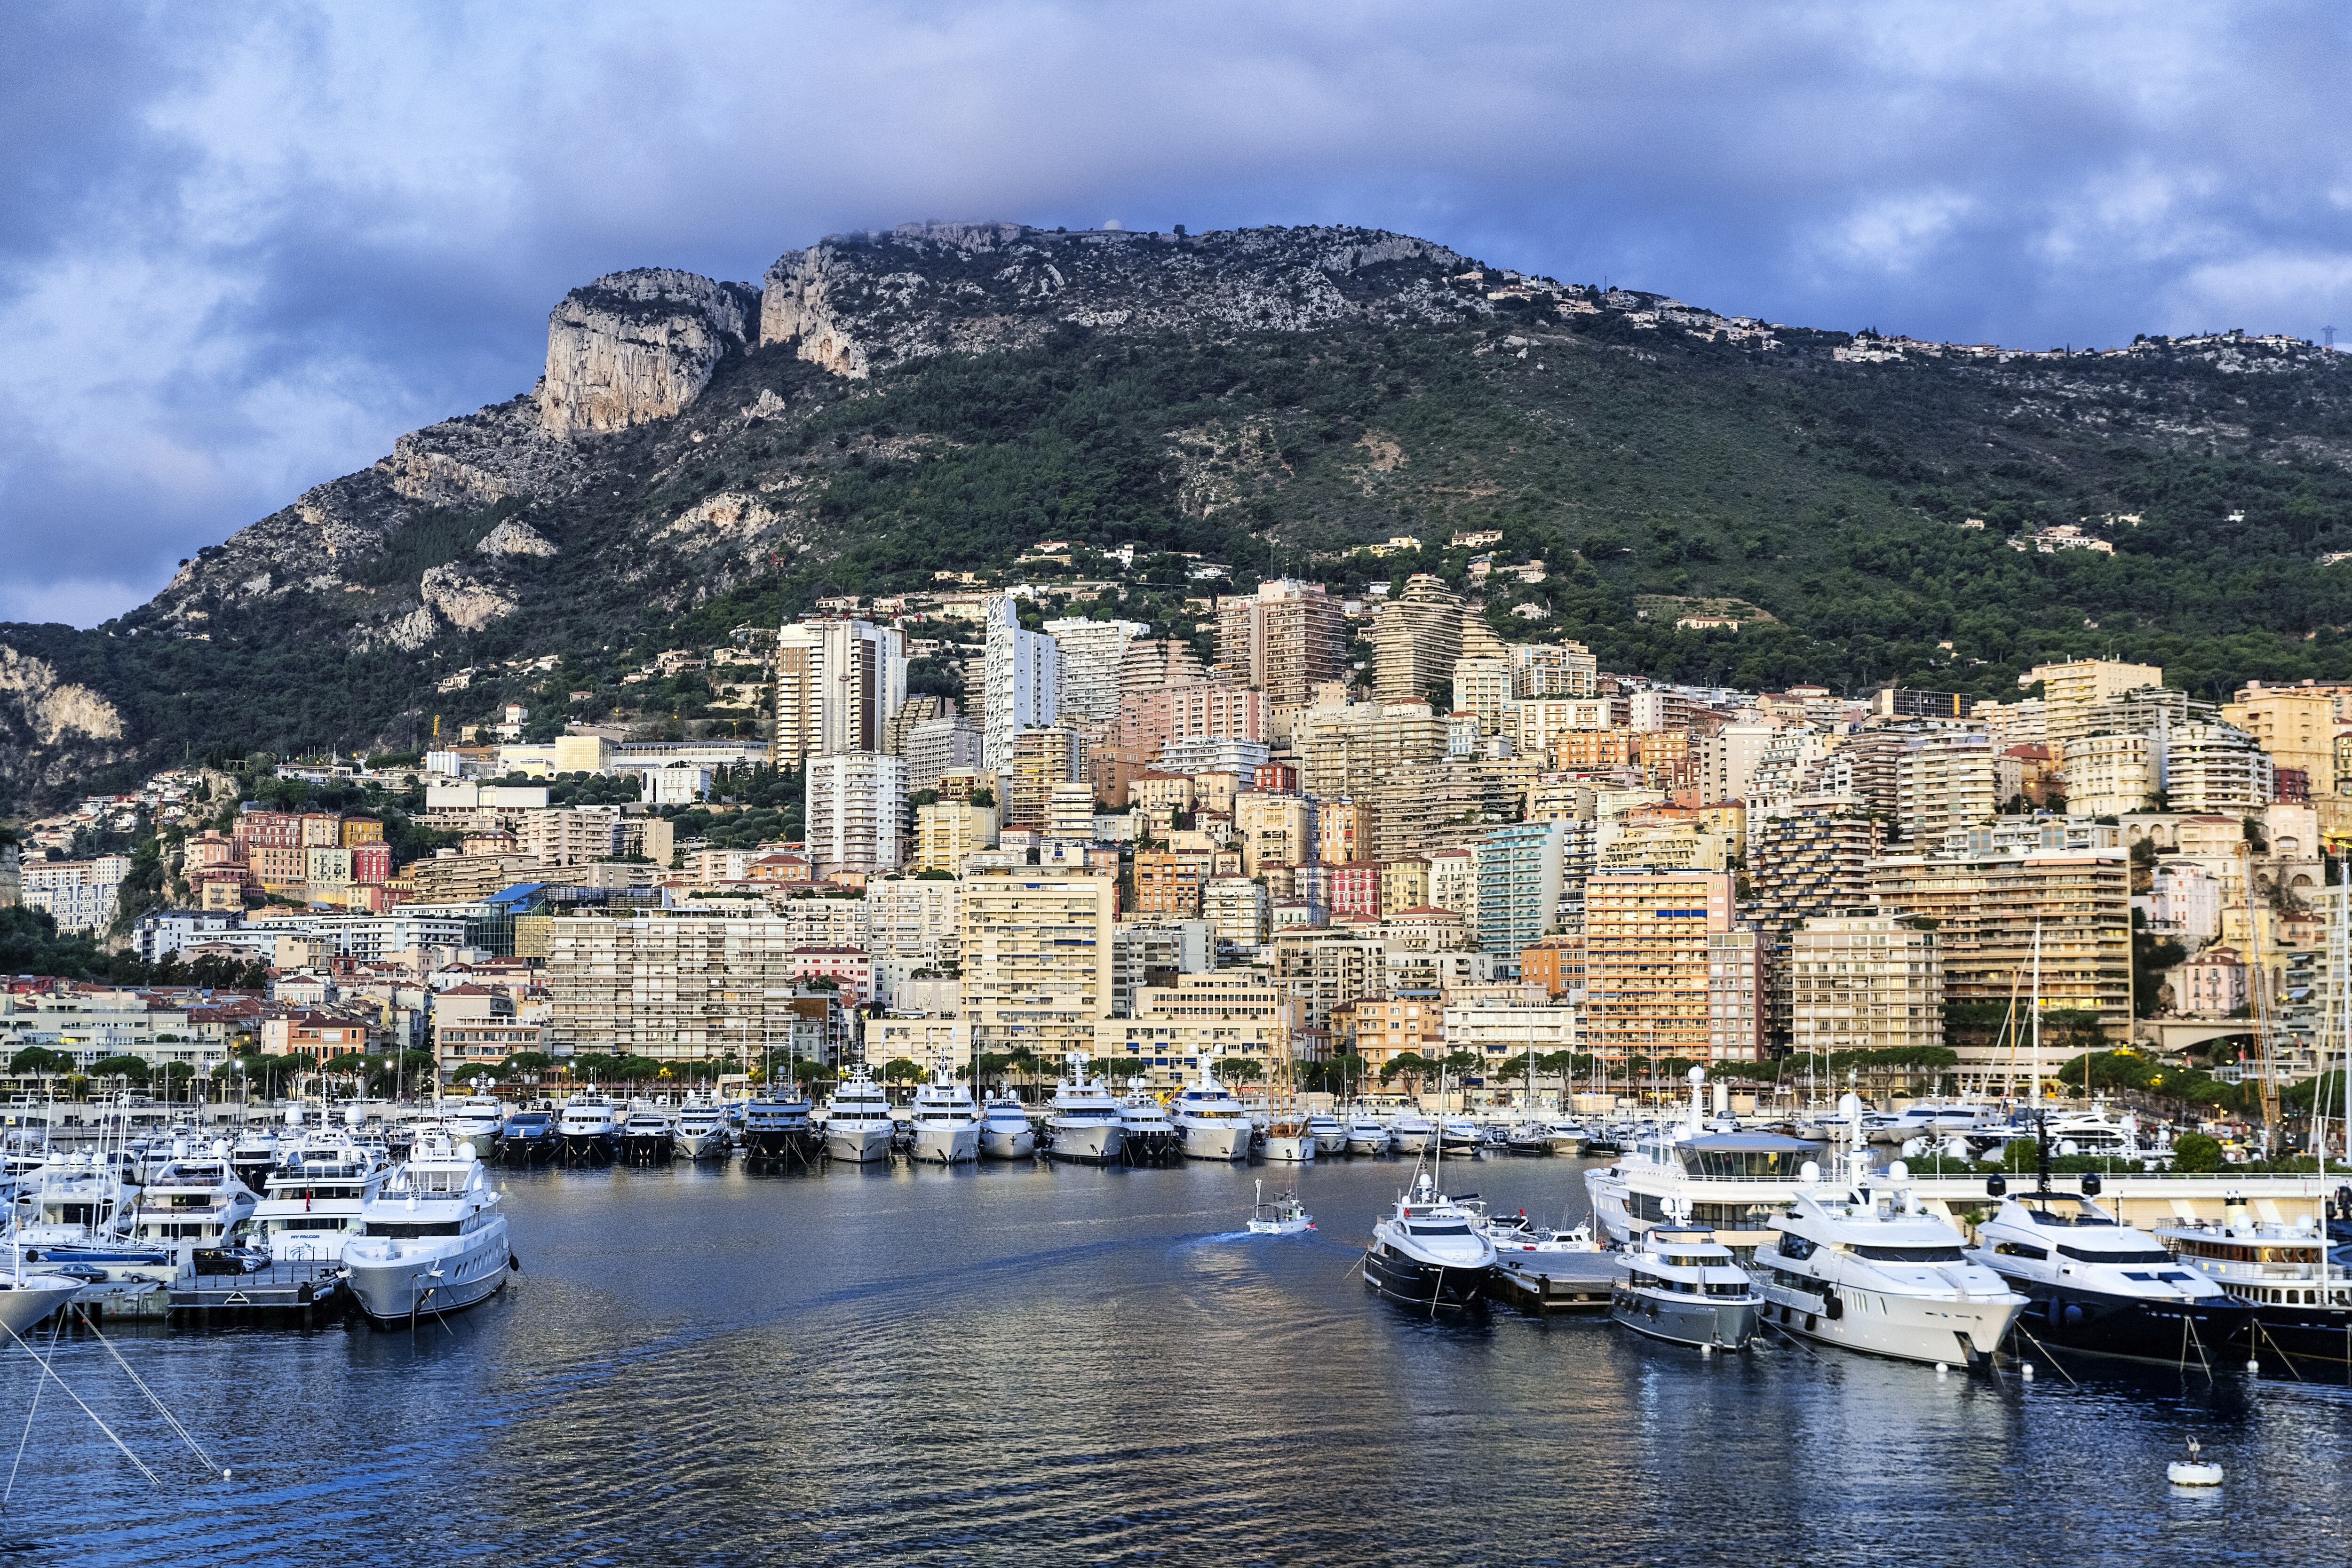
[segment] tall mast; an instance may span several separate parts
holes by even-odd
[[[2042,941],[2041,926],[2037,921],[2034,931],[2032,955],[2032,991],[2031,1000],[2032,1048],[2031,1055],[2032,1083],[2030,1093],[2031,1103],[2038,1108],[2041,1102],[2042,1077],[2040,980]]]

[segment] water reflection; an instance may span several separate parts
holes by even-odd
[[[1782,1343],[1708,1362],[1590,1324],[1509,1318],[1434,1324],[1391,1310],[1363,1292],[1353,1259],[1405,1167],[1343,1162],[1297,1174],[1320,1230],[1300,1238],[1244,1237],[1253,1176],[1236,1168],[871,1170],[810,1175],[690,1169],[518,1174],[506,1178],[522,1275],[502,1302],[417,1331],[125,1335],[124,1354],[237,1474],[226,1485],[162,1460],[167,1434],[89,1342],[64,1344],[58,1368],[176,1487],[157,1497],[84,1421],[45,1404],[11,1506],[12,1534],[89,1563],[981,1563],[1229,1557],[1238,1562],[2079,1563],[2340,1560],[2349,1405],[2344,1392],[2136,1371],[2004,1385]],[[1580,1162],[1489,1163],[1474,1178],[1496,1207],[1580,1215]],[[2161,1471],[2192,1426],[2231,1472],[2222,1500],[2175,1496]],[[21,1359],[8,1384],[21,1413],[32,1382]]]

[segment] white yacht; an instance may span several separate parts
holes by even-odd
[[[1326,1155],[1340,1154],[1346,1151],[1348,1141],[1347,1126],[1336,1116],[1326,1112],[1307,1117],[1307,1126],[1315,1140],[1318,1152]]]
[[[824,1105],[821,1117],[824,1151],[830,1157],[862,1164],[889,1158],[897,1130],[884,1089],[872,1078],[863,1063],[840,1083]]]
[[[709,1100],[692,1100],[680,1109],[675,1126],[673,1151],[677,1156],[697,1162],[707,1159],[725,1159],[731,1151],[733,1137],[724,1108]]]
[[[12,1238],[19,1247],[41,1249],[117,1246],[131,1237],[135,1221],[138,1188],[125,1180],[123,1158],[106,1151],[59,1152],[19,1185]]]
[[[1792,1333],[1871,1353],[1924,1363],[1981,1364],[1997,1351],[2027,1301],[1998,1273],[1967,1258],[1962,1236],[1948,1224],[1926,1213],[1909,1187],[1907,1170],[1899,1161],[1882,1173],[1869,1173],[1858,1136],[1848,1158],[1849,1176],[1844,1183],[1821,1184],[1817,1167],[1794,1196],[1790,1212],[1773,1221],[1773,1243],[1757,1249],[1751,1267],[1767,1304],[1767,1316]]]
[[[1448,1154],[1461,1156],[1474,1155],[1479,1152],[1485,1142],[1484,1135],[1475,1120],[1465,1115],[1444,1115],[1438,1119],[1437,1132],[1443,1151]]]
[[[1281,1163],[1304,1163],[1312,1162],[1319,1151],[1319,1142],[1307,1117],[1295,1106],[1286,1103],[1276,1109],[1265,1126],[1260,1142],[1261,1152],[1267,1162]]]
[[[1581,1121],[1572,1117],[1553,1116],[1545,1120],[1549,1131],[1553,1154],[1572,1158],[1583,1155],[1591,1140],[1590,1131]]]
[[[2086,1195],[2051,1192],[2045,1179],[2034,1193],[2008,1195],[1979,1227],[1971,1255],[2030,1299],[2019,1325],[2041,1343],[2093,1353],[2181,1363],[2211,1363],[2248,1340],[2254,1310],[2210,1276],[2178,1260],[2160,1242],[2108,1215]],[[2100,1179],[2095,1174],[2082,1178],[2087,1194],[2096,1194]]]
[[[1122,1137],[1121,1108],[1100,1079],[1089,1081],[1085,1074],[1088,1058],[1084,1052],[1072,1052],[1068,1058],[1070,1076],[1056,1082],[1047,1122],[1050,1157],[1059,1160],[1094,1163],[1109,1163],[1119,1159]]]
[[[317,1140],[305,1142],[272,1175],[247,1224],[248,1232],[275,1262],[332,1261],[340,1258],[348,1241],[361,1232],[363,1205],[378,1193],[391,1174],[390,1167],[368,1149],[352,1142]]]
[[[988,1099],[984,1104],[982,1129],[982,1150],[986,1158],[1000,1160],[1033,1159],[1036,1149],[1035,1132],[1025,1105],[1016,1098],[1005,1096]]]
[[[348,1238],[342,1249],[343,1273],[362,1311],[378,1323],[411,1321],[420,1313],[446,1313],[475,1304],[502,1289],[512,1264],[501,1201],[471,1145],[436,1135],[419,1140],[407,1161],[360,1208],[364,1233]]]
[[[1681,1221],[1706,1226],[1737,1253],[1744,1254],[1769,1242],[1771,1224],[1804,1184],[1804,1170],[1821,1152],[1814,1143],[1766,1131],[1711,1132],[1706,1130],[1704,1110],[1705,1068],[1690,1068],[1691,1104],[1680,1125],[1628,1130],[1626,1152],[1612,1164],[1588,1169],[1583,1175],[1595,1223],[1613,1242],[1629,1244],[1649,1226],[1680,1214]]]
[[[1181,1155],[1181,1137],[1164,1105],[1153,1096],[1139,1090],[1123,1097],[1119,1102],[1121,1131],[1121,1158],[1130,1164],[1157,1164]]]
[[[622,1157],[633,1164],[662,1163],[670,1160],[674,1152],[675,1126],[667,1108],[640,1100],[633,1105],[620,1126],[619,1140]]]
[[[911,1110],[913,1158],[923,1163],[952,1165],[979,1159],[982,1126],[979,1110],[968,1087],[942,1062],[935,1064],[929,1079],[917,1089]]]
[[[1429,1312],[1472,1308],[1484,1301],[1492,1284],[1498,1256],[1473,1211],[1437,1192],[1431,1173],[1417,1170],[1411,1190],[1400,1194],[1391,1212],[1375,1224],[1372,1242],[1364,1256],[1361,1271],[1367,1286],[1384,1297]]]
[[[444,1116],[451,1136],[473,1143],[478,1153],[486,1158],[494,1152],[505,1128],[508,1111],[495,1097],[477,1094],[461,1098],[451,1103]]]
[[[1428,1118],[1418,1111],[1408,1108],[1399,1111],[1389,1122],[1391,1146],[1399,1154],[1419,1155],[1431,1150],[1437,1141],[1437,1128]]]
[[[568,1098],[559,1109],[556,1128],[559,1156],[569,1163],[609,1164],[617,1155],[621,1113],[609,1099],[594,1093],[578,1093]]]
[[[1675,1226],[1652,1226],[1635,1246],[1618,1254],[1611,1315],[1615,1321],[1649,1338],[1710,1349],[1742,1350],[1758,1331],[1764,1301],[1731,1252],[1706,1229]]]
[[[1381,1155],[1389,1152],[1393,1145],[1390,1125],[1370,1111],[1360,1110],[1349,1116],[1344,1130],[1344,1148],[1350,1155]]]
[[[134,1235],[138,1240],[158,1242],[189,1240],[217,1247],[252,1214],[257,1201],[229,1163],[226,1144],[216,1144],[213,1154],[173,1159],[140,1193]]]
[[[85,1280],[70,1276],[41,1271],[22,1271],[0,1275],[0,1326],[15,1336],[24,1336],[73,1300],[85,1285]]]
[[[1248,1158],[1255,1131],[1239,1101],[1214,1076],[1205,1050],[1200,1059],[1198,1080],[1182,1088],[1171,1107],[1171,1119],[1179,1132],[1185,1156],[1195,1159],[1232,1161]]]

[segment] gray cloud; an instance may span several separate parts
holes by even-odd
[[[0,379],[0,617],[94,621],[143,600],[193,549],[383,451],[400,430],[526,389],[538,368],[544,312],[564,289],[604,270],[653,262],[752,279],[777,251],[825,233],[935,216],[1153,226],[1349,220],[1423,233],[1492,260],[1579,281],[1610,279],[1778,320],[2038,346],[2238,324],[2307,334],[2352,314],[2352,124],[2339,110],[2352,35],[2340,9],[2317,4],[2205,9],[1982,5],[1581,7],[1006,3],[960,6],[483,5],[468,7],[17,8],[0,30],[0,334],[9,369]]]

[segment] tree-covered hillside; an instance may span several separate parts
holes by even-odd
[[[905,359],[847,381],[777,343],[731,349],[684,413],[572,442],[539,479],[400,511],[380,538],[327,563],[290,562],[261,588],[205,577],[99,631],[5,626],[0,641],[114,703],[126,732],[97,775],[205,754],[420,744],[437,713],[453,724],[528,699],[542,724],[628,707],[688,716],[696,689],[622,689],[619,679],[661,648],[710,644],[836,594],[933,589],[941,572],[1013,581],[1015,556],[1043,539],[1070,540],[1080,575],[1117,578],[1119,612],[1183,631],[1200,618],[1188,552],[1251,575],[1288,572],[1349,588],[1426,569],[1469,587],[1470,552],[1444,548],[1456,530],[1501,530],[1495,575],[1475,590],[1506,636],[1581,638],[1612,671],[1762,688],[1808,679],[1851,690],[1889,681],[2001,696],[2032,663],[2090,652],[2161,663],[2178,682],[2210,697],[2247,679],[2352,678],[2352,566],[2317,563],[2352,542],[2352,367],[2340,356],[2272,340],[2200,340],[2105,355],[1967,357],[1833,333],[1699,331],[1654,296],[1570,291],[1493,300],[1464,318],[1123,332],[1064,322],[1005,348]],[[1675,630],[1673,600],[1738,599],[1766,614],[1733,630]],[[2075,525],[2114,553],[2012,548],[2055,525]],[[84,782],[54,769],[12,774],[16,804]],[[1360,547],[1404,532],[1424,547],[1375,561]],[[1098,551],[1138,543],[1133,569],[1103,565]],[[1538,583],[1500,570],[1533,558],[1547,567]],[[522,402],[477,416],[527,422]]]

